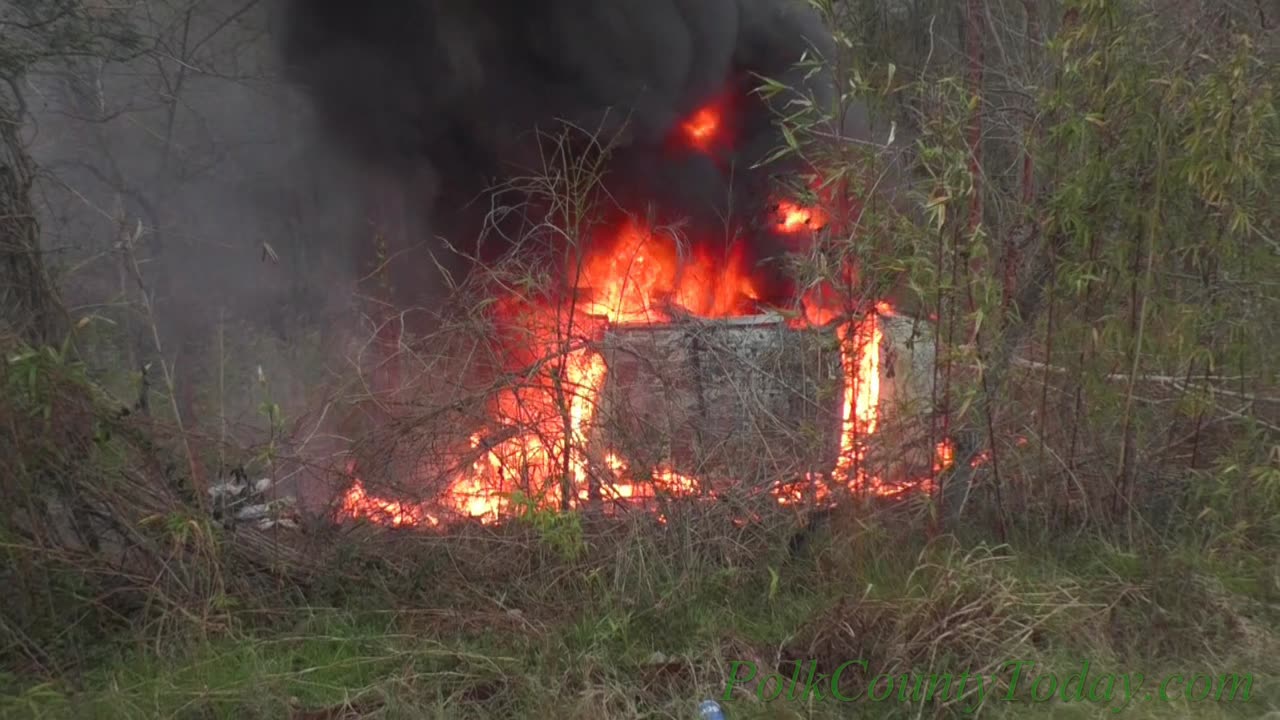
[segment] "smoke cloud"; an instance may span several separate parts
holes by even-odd
[[[291,77],[308,90],[329,137],[368,168],[402,189],[421,231],[426,223],[455,242],[478,233],[477,214],[460,211],[495,182],[538,166],[536,129],[550,130],[564,121],[625,140],[612,158],[606,184],[634,212],[651,205],[665,218],[679,218],[723,236],[726,218],[743,228],[765,213],[767,172],[750,168],[780,141],[769,110],[752,93],[756,74],[799,82],[792,68],[808,49],[831,53],[833,42],[816,14],[799,0],[387,0],[366,5],[343,0],[288,0],[284,10],[283,54]],[[674,129],[707,103],[722,103],[731,145],[714,153],[694,152],[669,142]],[[752,239],[762,250],[770,244],[758,227]]]

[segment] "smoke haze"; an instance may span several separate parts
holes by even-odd
[[[424,215],[412,221],[463,242],[479,233],[477,213],[460,211],[496,181],[537,168],[539,158],[535,129],[550,130],[562,122],[624,139],[608,167],[607,189],[633,212],[655,205],[665,220],[690,220],[695,231],[723,230],[731,207],[735,226],[746,227],[763,215],[767,192],[765,171],[749,169],[780,141],[769,110],[751,94],[756,74],[798,82],[791,69],[811,47],[829,54],[833,43],[816,14],[800,0],[389,0],[364,6],[344,0],[286,0],[282,49],[291,77],[309,90],[324,127],[347,153],[400,188],[411,207]],[[672,130],[702,106],[723,103],[731,145],[706,154],[671,145]],[[767,255],[768,239],[757,229],[751,240]]]
[[[758,229],[769,178],[750,166],[780,142],[770,111],[750,95],[755,73],[797,82],[790,69],[810,46],[828,53],[832,40],[802,0],[386,0],[365,4],[339,0],[278,0],[262,4],[209,0],[176,0],[171,4],[147,4],[134,19],[144,43],[127,57],[52,64],[29,78],[30,144],[39,167],[44,243],[58,263],[71,269],[63,287],[74,311],[96,313],[129,330],[131,372],[162,354],[183,373],[209,372],[222,337],[259,338],[264,329],[283,352],[298,345],[304,332],[365,338],[370,328],[350,326],[352,289],[379,261],[375,238],[384,240],[397,261],[386,264],[396,308],[425,305],[439,297],[437,235],[459,244],[476,239],[487,203],[476,201],[494,182],[539,169],[537,132],[567,123],[625,138],[608,167],[608,189],[629,212],[656,206],[664,220],[691,219],[690,235],[723,238],[727,217],[766,255],[770,238]],[[708,102],[723,106],[728,144],[707,154],[669,142],[674,128]],[[143,292],[150,296],[163,347],[158,350],[136,316]],[[141,227],[134,250],[142,276],[136,282],[119,251],[120,234]],[[231,352],[249,373],[266,360],[257,347]],[[268,375],[291,378],[299,363],[282,357]],[[198,397],[183,414],[202,414]]]

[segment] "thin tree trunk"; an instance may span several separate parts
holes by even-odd
[[[31,196],[34,174],[34,165],[20,138],[20,115],[11,108],[0,105],[0,321],[10,326],[10,331],[34,346],[60,342],[67,330],[66,315],[53,282],[47,270],[40,246],[40,230]]]
[[[984,208],[982,183],[983,87],[985,68],[985,10],[983,0],[967,0],[965,41],[968,64],[968,78],[973,104],[968,131],[969,137],[970,167],[973,185],[969,211],[968,234],[971,239],[981,223]]]

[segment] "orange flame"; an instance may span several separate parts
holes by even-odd
[[[339,517],[353,519],[366,518],[374,522],[394,527],[409,526],[436,526],[440,523],[437,518],[429,513],[423,508],[395,501],[388,501],[369,495],[361,481],[357,478],[343,496],[339,509]]]
[[[705,151],[716,139],[722,126],[722,119],[719,110],[714,107],[704,107],[695,112],[688,120],[681,124],[681,130],[688,141],[695,147]]]
[[[808,230],[819,230],[826,225],[827,219],[826,215],[820,208],[803,206],[791,201],[781,201],[778,206],[776,225],[781,232],[788,233],[796,233]]]
[[[685,254],[674,236],[629,219],[603,242],[597,241],[569,269],[579,301],[569,321],[559,311],[500,303],[502,311],[533,339],[531,352],[536,358],[522,384],[495,395],[489,412],[505,438],[488,447],[479,433],[470,438],[470,449],[478,458],[449,481],[447,489],[431,502],[415,505],[371,496],[357,479],[343,495],[339,518],[364,519],[390,526],[436,527],[451,517],[493,524],[511,516],[517,492],[544,509],[577,508],[588,502],[644,503],[659,496],[692,497],[712,494],[705,479],[681,474],[670,468],[654,468],[646,479],[634,477],[626,461],[607,449],[593,446],[592,422],[607,372],[603,356],[568,335],[595,337],[611,324],[667,322],[677,313],[713,318],[753,314],[761,293],[741,246],[717,256],[712,245],[696,245]],[[864,467],[868,437],[877,432],[882,334],[878,315],[892,311],[886,302],[837,328],[844,379],[838,461],[831,475],[808,475],[802,483],[778,484],[770,492],[779,505],[832,502],[837,489],[881,495],[901,494],[903,486],[885,482]],[[852,306],[828,283],[803,294],[803,324],[825,325],[849,314]],[[787,215],[786,227],[813,227],[822,214],[793,205],[796,215]],[[699,113],[690,134],[715,134],[719,117]],[[939,467],[953,462],[953,451],[941,444],[936,451]]]
[[[587,314],[615,324],[665,322],[671,319],[669,309],[678,308],[692,315],[712,318],[751,313],[760,294],[750,273],[742,246],[734,245],[725,258],[718,258],[708,246],[697,245],[687,257],[681,257],[678,241],[669,233],[644,227],[635,220],[627,220],[609,243],[592,249],[575,269],[576,285],[589,295],[584,308]]]
[[[937,474],[949,469],[954,465],[955,459],[955,448],[954,444],[951,440],[947,439],[937,443],[935,450],[935,459],[933,473]]]

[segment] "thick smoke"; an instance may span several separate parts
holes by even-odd
[[[741,227],[764,215],[767,177],[751,167],[779,142],[770,111],[751,93],[755,74],[796,80],[793,67],[807,49],[829,54],[833,42],[817,16],[800,0],[385,0],[365,5],[344,0],[289,0],[285,11],[284,56],[295,80],[309,89],[321,117],[336,142],[371,169],[404,188],[414,209],[430,215],[432,228],[456,241],[476,234],[481,202],[471,214],[461,210],[495,182],[538,166],[535,129],[551,129],[563,122],[626,138],[608,170],[608,190],[637,212],[642,202],[669,219],[681,218],[722,235],[729,208]],[[669,143],[674,127],[711,101],[725,103],[730,147],[715,153],[692,152]],[[763,251],[768,241],[758,227],[754,239]]]

